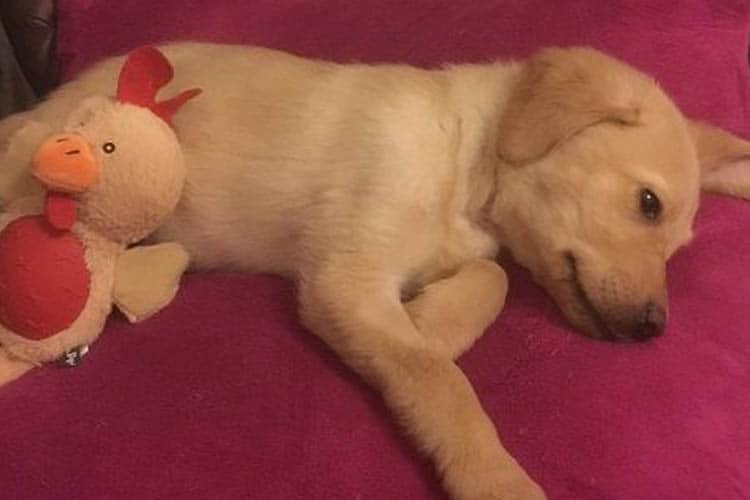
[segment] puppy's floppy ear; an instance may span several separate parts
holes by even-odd
[[[701,184],[703,189],[714,192],[743,198],[750,199],[750,143],[718,128],[698,121],[688,121],[688,126],[696,148],[701,168]]]
[[[646,79],[633,69],[595,50],[587,48],[552,48],[541,50],[525,62],[520,79],[513,91],[501,120],[498,141],[498,152],[501,159],[511,164],[521,165],[541,158],[556,146],[588,127],[605,122],[633,125],[638,123],[640,110],[638,104]]]

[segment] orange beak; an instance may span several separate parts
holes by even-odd
[[[32,164],[34,176],[48,189],[72,194],[85,192],[97,183],[99,176],[99,170],[96,159],[87,141],[81,136],[77,134],[61,134],[53,136],[46,140],[35,154]]]

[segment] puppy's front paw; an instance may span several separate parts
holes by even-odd
[[[452,499],[457,500],[546,500],[546,496],[542,488],[538,485],[519,467],[510,468],[501,466],[497,469],[483,473],[470,469],[463,469],[467,473],[462,473],[458,476],[446,475],[444,483]]]
[[[501,500],[546,500],[547,498],[542,488],[527,477],[525,477],[508,484],[501,485],[500,489],[497,496],[491,497]]]
[[[470,494],[469,498],[472,500],[548,500],[542,488],[524,474],[517,477],[509,481],[502,481],[498,483],[491,483],[487,490],[481,489]]]

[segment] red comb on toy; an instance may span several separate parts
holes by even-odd
[[[185,91],[166,101],[156,102],[156,96],[159,90],[172,80],[174,72],[173,68],[165,56],[156,48],[149,46],[145,46],[133,50],[128,56],[120,73],[117,91],[117,101],[147,108],[169,124],[174,114],[185,102],[201,93],[201,89],[193,89]]]

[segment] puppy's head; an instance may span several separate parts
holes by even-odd
[[[665,281],[666,262],[672,254],[692,238],[692,221],[696,211],[701,187],[746,197],[750,195],[750,144],[719,130],[687,120],[652,80],[626,65],[590,49],[545,49],[524,63],[519,80],[507,104],[500,125],[497,150],[500,161],[492,219],[501,241],[549,292],[574,326],[591,336],[611,340],[643,340],[662,333],[668,309]]]

